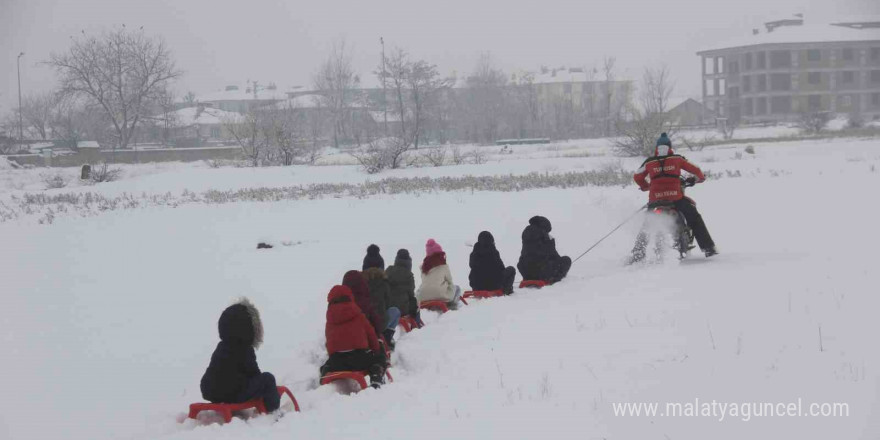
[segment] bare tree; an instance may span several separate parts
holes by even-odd
[[[496,67],[490,53],[483,53],[471,75],[467,80],[468,90],[468,98],[466,102],[468,113],[466,117],[470,118],[470,124],[473,128],[473,135],[477,141],[491,142],[497,139],[500,126],[500,118],[503,113],[505,102],[504,88],[507,83],[507,78],[503,71]]]
[[[674,86],[670,80],[667,67],[663,67],[656,69],[646,69],[644,74],[640,92],[641,109],[634,107],[630,109],[632,116],[630,121],[621,122],[617,124],[618,136],[613,142],[613,146],[618,153],[628,156],[649,156],[653,154],[655,140],[663,131],[672,135],[674,130],[667,112],[669,98],[673,92]]]
[[[441,77],[435,65],[423,60],[417,60],[411,63],[408,81],[412,104],[411,109],[413,126],[412,131],[413,146],[418,149],[420,139],[422,138],[425,122],[437,109],[441,96],[452,84],[452,79]]]
[[[603,100],[604,120],[604,130],[603,135],[607,137],[611,135],[614,98],[614,85],[616,70],[615,72],[616,57],[605,56],[603,60],[602,71],[604,75]]]
[[[79,141],[90,140],[102,142],[107,141],[107,128],[108,122],[102,112],[93,106],[86,105],[81,99],[71,98],[58,98],[50,121],[51,131],[55,140],[64,142],[68,147],[75,149]]]
[[[665,64],[653,69],[646,68],[643,75],[642,91],[640,95],[643,111],[646,114],[666,113],[669,109],[669,102],[674,90],[674,83],[671,79],[668,67]]]
[[[47,140],[51,134],[51,122],[58,100],[54,92],[43,92],[26,96],[23,101],[21,111],[26,130],[34,137],[43,140]]]
[[[408,54],[403,50],[399,48],[391,49],[390,55],[386,56],[379,68],[377,75],[384,83],[382,88],[391,92],[394,96],[394,105],[391,110],[397,114],[400,121],[400,130],[399,137],[406,139],[411,139],[407,132],[406,121],[409,115],[408,108],[405,96],[409,94],[406,90],[412,70],[413,63],[411,62]]]
[[[266,113],[253,110],[243,115],[239,115],[231,117],[224,121],[224,128],[230,136],[240,146],[243,154],[254,167],[259,166],[265,154],[265,151],[269,144],[270,139],[265,128],[265,122]]]
[[[47,63],[55,69],[60,78],[60,93],[65,96],[84,96],[98,104],[106,114],[115,131],[117,145],[121,148],[127,147],[143,117],[148,115],[149,108],[173,80],[183,73],[176,68],[170,51],[161,39],[146,35],[142,30],[131,31],[124,27],[98,35],[88,35],[74,38],[70,49],[65,53],[52,55]]]
[[[360,85],[360,79],[353,68],[352,55],[343,39],[334,44],[328,57],[320,66],[313,78],[313,85],[316,91],[320,94],[319,105],[323,108],[327,109],[331,120],[334,146],[338,148],[340,144],[340,137],[346,137],[346,122],[351,112],[352,105],[359,99],[357,91]]]

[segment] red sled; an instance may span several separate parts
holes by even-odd
[[[542,280],[524,280],[519,284],[519,288],[535,288],[539,289],[546,286],[551,284],[547,282]]]
[[[415,329],[420,328],[416,319],[408,315],[400,318],[399,324],[403,329],[407,333]]]
[[[188,417],[195,420],[200,412],[209,410],[214,411],[222,415],[226,424],[232,420],[232,413],[236,411],[241,411],[249,409],[256,409],[256,412],[260,414],[266,413],[266,409],[262,399],[258,398],[240,403],[194,403],[190,405],[189,413]],[[300,409],[296,399],[289,389],[283,386],[276,387],[280,396],[287,394],[293,403],[295,411],[299,413]]]
[[[475,291],[468,291],[464,293],[463,298],[474,298],[483,299],[487,298],[503,296],[504,295],[502,290],[493,290],[489,291],[485,290],[477,290]]]
[[[441,313],[445,313],[449,311],[448,305],[445,301],[441,300],[430,300],[428,301],[424,301],[420,303],[420,309],[424,309],[428,310],[437,311]],[[463,296],[458,298],[466,305],[469,305]]]
[[[337,372],[331,372],[321,377],[320,382],[321,385],[325,385],[342,380],[352,380],[359,384],[362,391],[368,387],[366,378],[369,374],[363,371],[339,371]],[[393,378],[388,370],[386,369],[385,373],[390,383],[393,383]]]

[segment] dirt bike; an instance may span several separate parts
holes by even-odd
[[[686,222],[684,215],[677,210],[673,202],[669,201],[655,201],[647,205],[648,216],[645,222],[646,226],[650,224],[656,224],[658,219],[666,219],[672,222],[672,248],[679,252],[679,259],[684,259],[694,247],[694,236],[693,232]],[[648,243],[648,227],[643,227],[638,237],[630,263],[634,263],[644,259]],[[661,259],[667,236],[671,234],[667,231],[655,231],[655,255]],[[684,188],[694,186],[696,182],[695,178],[681,179],[682,193],[684,193]]]

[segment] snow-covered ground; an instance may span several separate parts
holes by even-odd
[[[60,214],[52,225],[41,225],[28,216],[0,223],[0,277],[2,281],[0,438],[145,439],[435,438],[720,439],[872,439],[880,436],[880,355],[874,339],[880,330],[876,248],[880,245],[874,189],[880,182],[877,139],[754,144],[755,154],[742,153],[745,145],[730,145],[687,154],[691,160],[721,176],[691,190],[722,253],[709,261],[696,254],[686,260],[631,267],[622,265],[640,224],[636,219],[575,264],[568,278],[554,287],[481,301],[442,316],[426,312],[427,327],[401,336],[392,361],[395,383],[349,397],[332,386],[317,387],[318,367],[324,360],[323,333],[326,294],[346,270],[359,268],[367,244],[378,243],[387,263],[401,246],[422,259],[424,241],[433,237],[446,248],[454,277],[466,286],[469,246],[481,230],[492,230],[506,264],[515,264],[520,248],[519,234],[532,214],[549,217],[561,252],[576,256],[645,202],[636,186],[560,188],[515,192],[447,192],[271,202],[201,203],[101,212],[89,217]],[[368,176],[351,166],[215,170],[199,164],[165,164],[126,167],[122,181],[47,192],[92,191],[108,196],[341,182],[355,183],[389,177],[496,175],[592,170],[615,165],[635,169],[639,160],[614,158],[601,146],[585,141],[578,148],[516,147],[516,154],[481,165],[410,169]],[[217,340],[216,321],[223,308],[241,294],[250,297],[263,313],[266,341],[257,354],[260,366],[293,390],[303,409],[274,423],[269,416],[235,420],[229,425],[184,419],[188,404],[201,400],[198,383]],[[695,400],[727,402],[841,402],[849,404],[849,417],[765,417],[741,418],[614,416],[614,402],[691,402]],[[0,202],[42,189],[38,170],[1,170],[2,178],[34,182],[19,188],[3,182]],[[257,241],[288,244],[257,252]],[[566,151],[588,151],[589,157],[564,157]]]

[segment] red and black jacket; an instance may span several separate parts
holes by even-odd
[[[697,177],[698,182],[704,182],[705,176],[699,167],[695,166],[682,156],[673,153],[670,147],[667,155],[656,155],[645,160],[639,170],[634,174],[634,180],[643,191],[649,191],[649,203],[662,200],[667,201],[677,201],[684,197],[681,185],[681,170],[687,171]]]

